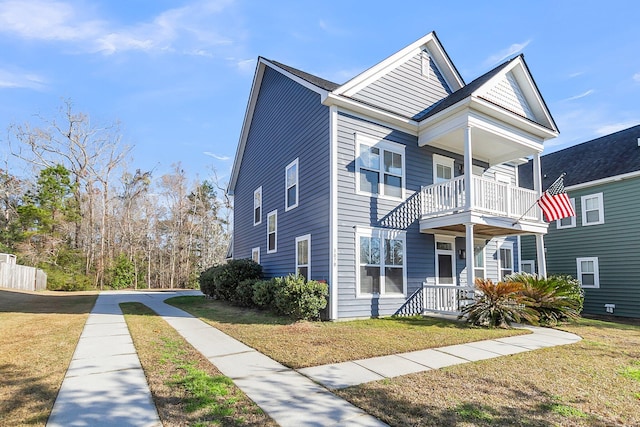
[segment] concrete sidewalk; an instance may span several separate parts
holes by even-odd
[[[164,303],[165,299],[178,295],[201,294],[197,292],[102,292],[87,321],[47,425],[52,426],[155,426],[161,425],[142,369],[119,306],[121,302],[134,301],[144,303],[161,316],[281,426],[384,426],[385,424],[330,392],[327,388],[336,389],[371,381],[463,363],[580,341],[579,336],[551,329],[527,327],[533,334],[479,342],[302,369],[295,372],[183,311]]]

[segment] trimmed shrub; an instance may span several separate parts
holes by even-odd
[[[521,322],[522,319],[534,324],[538,323],[538,317],[537,312],[527,305],[526,299],[521,293],[524,287],[523,283],[515,282],[500,282],[495,284],[490,280],[481,279],[477,278],[475,282],[476,289],[482,294],[471,304],[464,307],[459,318],[467,317],[467,322],[480,326],[505,328],[509,328],[512,322]]]
[[[234,296],[232,301],[237,305],[244,307],[253,307],[254,305],[253,299],[255,279],[247,279],[240,282],[236,288]]]
[[[135,278],[135,268],[133,263],[126,255],[121,253],[114,261],[112,267],[109,269],[108,274],[110,278],[109,283],[110,287],[117,290],[126,288],[130,288],[133,286]]]
[[[221,299],[231,301],[234,299],[237,286],[244,280],[252,279],[255,281],[261,279],[262,275],[262,269],[261,265],[249,259],[241,259],[237,260],[232,260],[220,266],[213,272],[214,290],[214,297]]]
[[[259,308],[264,309],[269,309],[273,304],[275,293],[275,289],[276,284],[275,279],[271,280],[261,280],[254,283],[253,288],[252,302]]]
[[[328,292],[327,284],[311,280],[306,282],[303,276],[290,275],[283,278],[274,278],[274,285],[275,290],[274,299],[274,304],[276,312],[281,315],[289,316],[295,319],[315,320],[319,318],[319,313],[327,304],[326,296]]]
[[[213,298],[215,293],[214,274],[218,266],[213,266],[202,272],[198,278],[199,283],[201,292],[208,297]]]
[[[583,291],[578,281],[571,276],[561,275],[550,276],[546,278],[526,273],[516,273],[506,277],[505,280],[509,282],[518,282],[524,284],[521,293],[525,298],[524,302],[538,313],[540,323],[546,325],[556,325],[560,321],[579,318],[583,307],[584,296]]]

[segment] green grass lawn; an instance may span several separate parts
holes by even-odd
[[[521,330],[482,329],[451,321],[418,316],[414,317],[373,319],[339,322],[295,322],[257,310],[235,307],[226,303],[201,297],[184,296],[165,301],[200,318],[206,322],[285,365],[296,369],[307,367],[399,353],[456,344],[528,333]]]

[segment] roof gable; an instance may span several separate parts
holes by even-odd
[[[464,82],[462,78],[455,67],[436,36],[435,32],[431,32],[415,42],[394,54],[350,80],[332,92],[336,95],[342,95],[350,97],[387,75],[413,58],[425,50],[432,61],[434,66],[438,69],[451,92],[455,91],[464,86]]]
[[[470,98],[485,101],[511,113],[529,120],[555,132],[559,131],[538,89],[524,60],[524,56],[521,54],[499,65],[441,101],[423,115],[419,120],[424,120],[441,112]]]

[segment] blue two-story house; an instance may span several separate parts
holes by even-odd
[[[328,318],[337,319],[391,315],[399,312],[432,310],[455,311],[460,291],[479,277],[497,280],[518,269],[520,258],[516,235],[534,235],[539,259],[544,260],[543,241],[547,228],[535,203],[541,192],[540,159],[544,141],[558,136],[557,128],[521,54],[466,85],[434,33],[430,33],[345,83],[339,85],[272,60],[259,57],[229,185],[234,201],[233,258],[252,258],[261,264],[267,277],[299,273],[310,279],[326,281],[330,288]],[[533,158],[534,190],[519,187],[516,167],[528,157]]]

